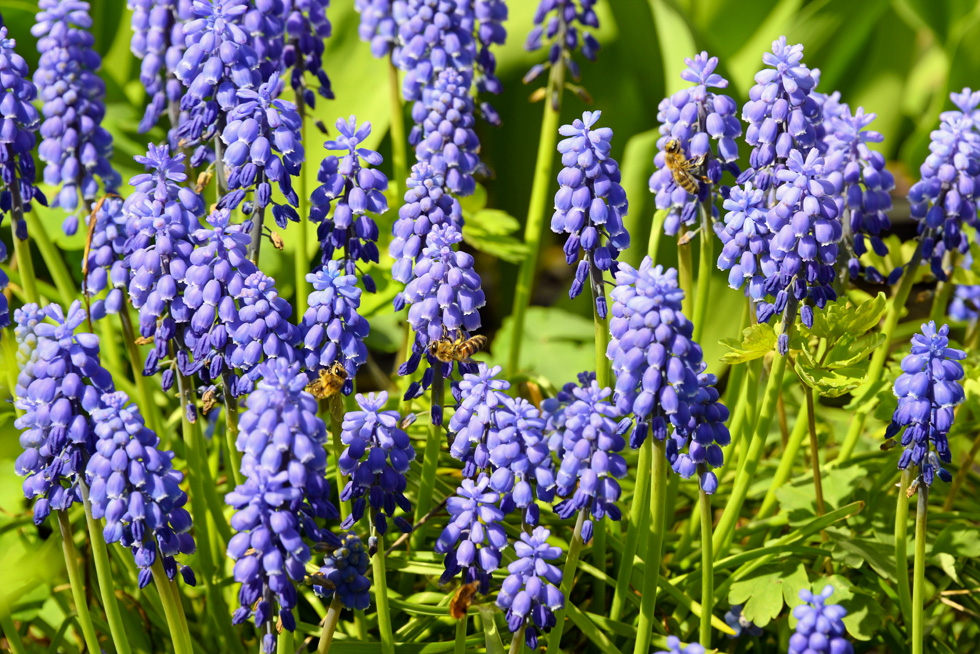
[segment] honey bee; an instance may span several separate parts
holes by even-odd
[[[429,348],[429,353],[438,360],[445,363],[459,362],[470,363],[472,355],[483,349],[487,343],[487,336],[477,335],[464,340],[461,330],[454,341],[446,335],[440,340],[430,343]]]
[[[479,581],[474,581],[467,584],[462,585],[456,589],[450,602],[449,607],[449,613],[451,617],[457,620],[465,618],[468,609],[478,591],[479,585]]]
[[[325,399],[335,395],[340,392],[344,384],[348,378],[348,374],[342,363],[338,361],[333,364],[328,368],[324,369],[319,372],[319,377],[307,386],[306,390],[319,400]]]
[[[680,141],[676,139],[672,139],[667,142],[665,149],[665,163],[677,185],[689,193],[697,195],[699,188],[699,180],[693,173],[703,166],[705,159],[704,155],[690,160],[685,157]]]

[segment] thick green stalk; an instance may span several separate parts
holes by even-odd
[[[653,437],[648,435],[639,450],[634,491],[630,509],[627,531],[610,612],[610,619],[616,621],[620,619],[630,589],[634,560],[640,535],[649,532],[649,518],[652,446]]]
[[[419,493],[416,503],[415,524],[419,523],[420,519],[427,514],[433,503],[434,488],[443,437],[442,425],[430,424],[423,456]],[[444,405],[444,382],[442,368],[443,364],[439,363],[433,367],[433,378],[431,389],[430,421],[434,412],[442,413]],[[424,542],[427,527],[427,523],[423,523],[415,531],[412,536],[412,549],[420,550]]]
[[[703,205],[699,205],[702,216],[702,222],[700,238],[700,250],[697,285],[693,317],[693,341],[701,343],[704,327],[707,322],[707,310],[712,272],[715,267],[714,262],[714,233],[710,226],[710,220]]]
[[[389,64],[390,134],[391,140],[393,177],[390,182],[394,204],[400,204],[406,189],[406,181],[409,175],[409,171],[407,155],[407,141],[405,128],[404,113],[399,78],[399,70],[390,57]]]
[[[170,587],[170,582],[162,566],[161,560],[158,556],[151,568],[155,584],[163,607],[175,654],[192,654],[190,637],[186,630],[186,625],[181,621],[179,608]]]
[[[298,208],[299,218],[294,263],[295,305],[297,319],[301,320],[307,309],[308,305],[309,285],[305,276],[310,272],[310,265],[308,247],[308,231],[310,227],[308,206],[309,198],[306,178],[307,172],[304,167],[300,172],[298,183]],[[307,145],[306,112],[305,103],[302,92],[296,92],[295,97],[298,112],[301,119],[301,142]]]
[[[570,601],[570,596],[579,561],[582,548],[584,544],[582,534],[585,518],[586,509],[579,510],[579,512],[567,553],[560,590],[567,606]],[[563,633],[566,614],[566,609],[564,606],[555,613],[556,623],[549,636],[547,646],[548,652],[559,652],[561,639]]]
[[[777,352],[774,357],[764,396],[762,407],[745,454],[744,463],[740,465],[728,502],[714,532],[713,541],[714,551],[720,555],[725,551],[733,536],[735,525],[765,449],[766,440],[774,417],[779,394],[788,359]]]
[[[644,558],[644,574],[641,587],[641,602],[636,643],[633,651],[637,654],[648,654],[655,623],[655,611],[659,581],[663,541],[665,531],[667,466],[665,444],[650,436],[653,443],[651,466],[652,483],[650,493],[650,518],[649,527],[652,533],[647,534],[647,546]]]
[[[606,320],[600,317],[596,308],[596,299],[593,295],[593,312],[595,331],[595,356],[597,381],[600,388],[606,388],[611,386],[610,373],[610,363],[606,356],[610,335]],[[592,558],[593,564],[601,573],[606,574],[607,542],[606,521],[602,520],[594,525],[592,551]],[[606,584],[598,581],[593,585],[594,605],[599,613],[604,613],[606,605]],[[596,286],[593,285],[593,294]]]
[[[819,450],[816,427],[814,394],[817,392],[804,384],[804,393],[806,397],[807,422],[808,426],[812,471],[813,473],[817,515],[822,516],[825,512],[825,507],[822,486],[822,481],[820,469]]]
[[[560,113],[547,98],[544,103],[544,113],[540,132],[538,148],[524,238],[527,250],[519,269],[512,313],[513,325],[512,338],[508,361],[508,371],[513,375],[519,371],[521,350],[526,314],[529,303],[542,241],[548,193],[554,180],[552,175],[558,135]],[[563,89],[558,89],[559,99]]]
[[[374,532],[377,539],[377,552],[372,556],[373,584],[378,621],[379,634],[382,654],[394,654],[395,650],[391,616],[388,601],[388,590],[386,574],[385,551],[383,544],[383,537],[380,533]]]
[[[339,598],[335,594],[324,619],[322,630],[317,649],[317,654],[327,654],[329,651],[342,608]]]
[[[902,613],[905,617],[912,615],[912,597],[909,582],[907,544],[907,532],[909,508],[909,497],[907,492],[912,480],[912,470],[906,469],[901,476],[901,481],[897,501],[894,534],[897,584],[896,588]]]
[[[712,630],[711,620],[713,608],[714,592],[713,553],[711,536],[712,532],[712,515],[710,503],[710,496],[703,487],[699,487],[699,499],[701,530],[702,558],[702,584],[700,629],[699,630],[700,642],[703,647],[710,649]]]
[[[63,548],[70,587],[76,607],[78,620],[88,652],[97,653],[101,651],[87,602],[84,583],[78,564],[70,521],[66,510],[57,510],[56,513],[63,541]]]
[[[79,291],[66,266],[60,252],[50,239],[44,226],[33,211],[24,214],[29,233],[38,249],[66,308],[79,296]],[[18,239],[14,238],[16,249]],[[33,276],[33,267],[30,272]]]
[[[669,211],[657,211],[654,216],[651,226],[650,236],[648,242],[647,253],[655,263],[657,262],[660,241],[663,234],[663,228]]]
[[[914,572],[912,604],[912,654],[924,654],[924,603],[925,581],[926,549],[927,531],[926,527],[927,517],[927,506],[929,487],[924,483],[919,485],[916,518]]]
[[[241,471],[241,454],[237,448],[237,440],[239,432],[239,409],[237,399],[231,396],[230,390],[231,374],[227,370],[223,376],[225,392],[223,394],[226,428],[225,432],[226,444],[226,466],[229,470],[236,486],[244,483],[244,476]]]
[[[950,280],[939,282],[935,291],[929,317],[929,320],[936,322],[937,326],[941,326],[945,321],[944,319],[947,313],[947,308],[955,286]],[[954,251],[951,256],[951,270],[955,270],[960,264],[961,257],[957,251]]]
[[[518,631],[514,633],[509,650],[509,654],[521,654],[525,640],[525,631],[526,627],[522,625],[522,626]]]
[[[108,556],[108,552],[100,524],[93,517],[88,488],[84,482],[78,482],[83,502],[87,527],[103,604],[110,632],[117,654],[129,654],[131,650],[125,628],[122,621],[115,593],[115,586]]]
[[[943,506],[943,512],[948,512],[952,510],[956,496],[966,479],[980,450],[980,433],[974,440],[966,459],[962,462],[950,487]]]
[[[122,327],[124,343],[133,375],[141,411],[150,426],[165,442],[169,443],[169,436],[163,428],[160,418],[160,411],[153,400],[151,391],[146,379],[142,373],[143,367],[141,358],[136,341],[136,336],[129,311],[128,301],[119,311],[120,323]]]
[[[757,519],[767,518],[773,513],[776,506],[776,493],[786,482],[789,478],[798,452],[804,438],[808,432],[808,411],[805,404],[798,415],[786,447],[781,456],[779,465],[757,515]]]
[[[293,635],[293,632],[283,629],[277,634],[277,654],[293,654],[295,650]]]
[[[456,626],[454,646],[454,654],[465,654],[466,648],[466,642],[468,616],[464,614],[464,615],[461,619],[457,620]]]
[[[40,298],[37,288],[32,258],[31,257],[29,239],[22,240],[17,237],[17,226],[20,220],[24,215],[23,204],[18,181],[15,177],[9,187],[12,197],[12,207],[10,223],[12,240],[20,274],[22,287],[29,302],[39,303]]]
[[[331,443],[336,466],[335,475],[338,495],[337,498],[337,504],[342,520],[346,519],[350,512],[350,504],[340,500],[340,496],[343,492],[345,485],[344,476],[340,468],[339,461],[343,448],[341,436],[342,428],[342,421],[332,416],[331,417]]]
[[[690,242],[680,244],[680,241],[687,232],[686,228],[682,227],[678,241],[677,251],[678,261],[678,282],[680,287],[684,294],[682,301],[682,311],[689,319],[693,319],[694,315],[694,295],[693,268]]]

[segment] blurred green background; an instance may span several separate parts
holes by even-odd
[[[602,123],[614,129],[613,156],[620,162],[630,203],[629,227],[635,244],[624,258],[637,263],[644,253],[654,206],[647,188],[657,132],[657,105],[664,95],[688,84],[679,78],[684,59],[703,49],[720,58],[719,72],[730,81],[729,93],[741,105],[772,41],[782,35],[805,46],[804,63],[821,70],[820,91],[840,91],[844,102],[879,114],[873,126],[886,136],[882,147],[898,180],[894,220],[900,227],[908,212],[898,199],[915,176],[950,90],[980,84],[980,4],[972,0],[782,0],[600,0],[597,8],[602,28],[595,34],[603,46],[596,63],[582,62],[582,82],[594,98],[591,107],[567,93],[561,117],[568,123],[586,108],[603,110]],[[497,51],[504,94],[492,99],[504,122],[501,128],[478,124],[484,159],[494,174],[483,181],[486,207],[497,210],[467,224],[468,243],[477,245],[478,266],[488,298],[483,318],[487,333],[498,332],[489,357],[505,361],[510,311],[523,225],[530,193],[542,107],[527,100],[532,90],[520,81],[529,67],[543,59],[544,51],[529,53],[522,48],[537,1],[511,0],[507,45]],[[558,386],[593,364],[591,307],[585,296],[569,302],[567,292],[573,269],[565,265],[559,241],[548,232],[533,302],[550,309],[531,311],[523,365],[532,375]],[[59,603],[50,596],[50,585],[64,578],[57,541],[28,538],[18,529],[30,523],[12,463],[20,451],[10,409],[0,414],[0,537],[8,533],[0,552],[5,587],[22,597],[20,620],[41,614],[40,624],[58,624]],[[355,115],[374,124],[373,142],[387,158],[383,168],[390,174],[388,63],[371,58],[368,46],[358,40],[353,0],[333,0],[329,13],[334,33],[327,43],[324,66],[332,80],[336,101],[318,100],[313,117],[331,127],[338,116]],[[129,53],[130,17],[122,0],[91,0],[96,48],[103,54],[108,110],[105,124],[115,137],[115,164],[125,180],[140,171],[131,158],[144,152],[147,142],[165,140],[161,127],[144,136],[135,131],[147,98],[138,78],[139,62]],[[372,326],[371,347],[383,369],[389,365],[402,333],[389,301],[396,290],[377,272],[381,292],[363,302]],[[718,339],[735,335],[743,301],[739,293],[727,289],[724,275],[714,271],[710,316],[716,317],[705,331],[706,358],[713,367],[719,354]],[[35,39],[29,34],[37,5],[23,0],[3,0],[0,9],[20,52],[36,69]],[[295,224],[285,230],[286,251],[263,248],[262,269],[277,278],[282,295],[292,298]],[[84,239],[61,235],[62,212],[41,209],[40,216],[78,278]],[[306,182],[313,190],[324,137],[308,123]],[[381,219],[381,234],[387,233],[399,203],[392,199],[393,208]],[[9,371],[12,334],[6,333],[3,366]],[[463,203],[471,213],[483,207],[479,196]],[[664,264],[673,264],[673,246],[661,257]],[[44,264],[36,254],[35,267],[44,278]]]

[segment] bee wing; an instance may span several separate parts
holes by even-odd
[[[685,171],[697,170],[702,167],[705,159],[705,154],[695,159],[691,159],[684,161],[682,166]]]

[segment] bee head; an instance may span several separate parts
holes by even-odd
[[[438,341],[431,341],[428,346],[428,351],[431,356],[436,356],[438,349]]]
[[[680,153],[681,149],[680,143],[678,139],[672,139],[667,142],[665,148],[666,152],[672,154]]]

